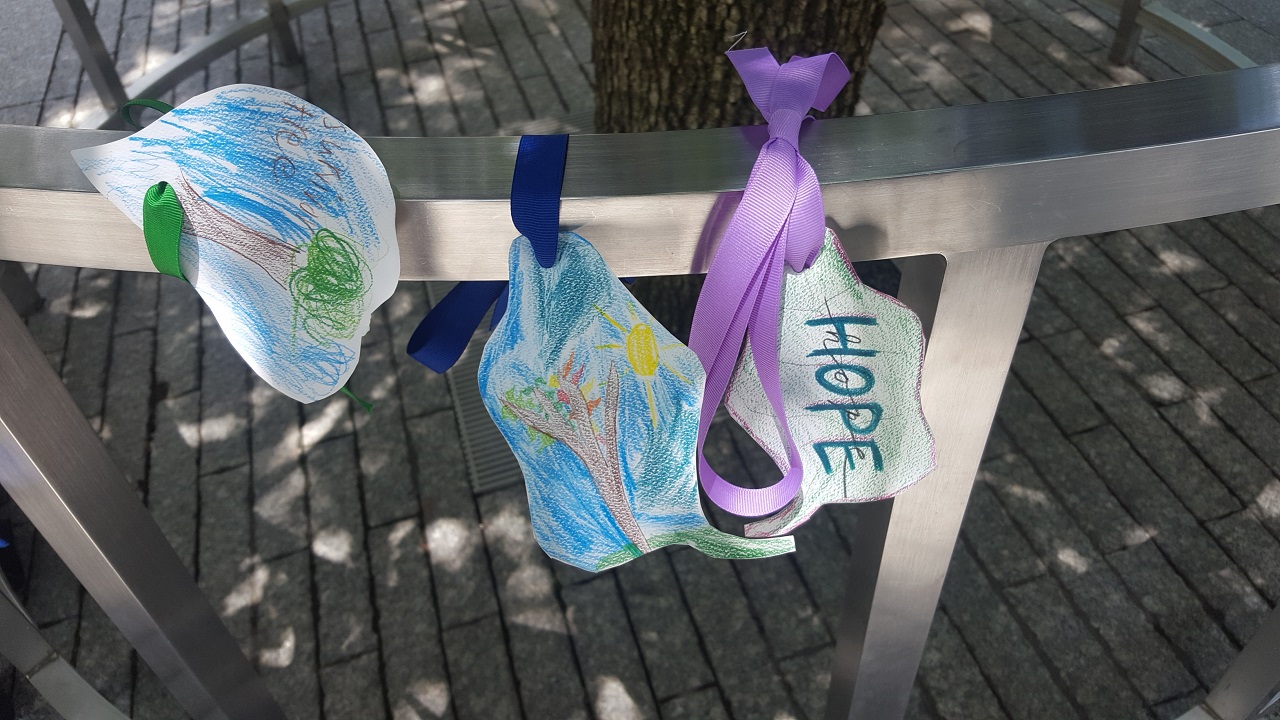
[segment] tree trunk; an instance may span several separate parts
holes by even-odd
[[[887,0],[593,0],[592,12],[596,102],[595,124],[597,132],[643,132],[761,124],[763,119],[724,52],[731,48],[768,47],[782,63],[793,55],[809,56],[827,52],[839,53],[854,77],[825,113],[813,113],[820,118],[853,115],[874,38],[883,20]],[[702,275],[638,279],[632,289],[639,300],[676,336],[687,341],[693,308],[701,287]]]

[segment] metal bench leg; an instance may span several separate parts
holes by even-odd
[[[21,607],[5,580],[0,575],[0,656],[7,658],[22,675],[26,677],[58,714],[66,718],[92,718],[104,720],[126,720],[126,716],[94,690],[48,643],[30,618]]]
[[[904,717],[923,650],[967,502],[1025,316],[1046,243],[952,255],[904,259],[899,297],[919,314],[929,336],[922,381],[923,406],[937,443],[937,469],[917,486],[894,499],[860,506],[844,612],[838,631],[826,720],[894,720]]]
[[[124,105],[128,98],[111,56],[108,52],[95,21],[84,0],[52,0],[61,18],[64,28],[70,37],[107,113],[112,113]]]
[[[21,264],[10,261],[0,261],[0,293],[7,297],[20,316],[26,317],[35,312],[42,306],[43,302],[36,289],[34,284],[27,275]]]
[[[284,716],[220,619],[81,413],[7,300],[0,296],[0,450],[0,483],[38,530],[194,719],[283,720]]]
[[[302,56],[300,52],[290,26],[290,14],[282,0],[266,0],[267,8],[275,37],[279,44],[279,48],[283,62],[287,64],[296,64],[302,61]]]
[[[1142,0],[1123,0],[1115,36],[1108,58],[1111,63],[1118,66],[1127,66],[1131,64],[1141,39],[1142,28],[1137,21],[1142,7]]]
[[[1280,607],[1276,607],[1270,614],[1265,622],[1231,665],[1223,677],[1213,689],[1203,704],[1183,716],[1180,720],[1255,720],[1268,712],[1280,709]]]

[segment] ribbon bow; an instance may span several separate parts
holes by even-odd
[[[812,168],[798,152],[799,131],[811,108],[825,110],[851,77],[847,68],[834,52],[811,58],[794,57],[780,67],[768,49],[760,48],[726,52],[742,78],[751,97],[768,122],[769,139],[761,149],[737,209],[712,260],[693,317],[690,347],[697,353],[707,373],[698,438],[699,478],[709,498],[718,506],[740,516],[758,516],[775,512],[793,499],[799,490],[804,471],[784,414],[778,366],[778,335],[784,264],[799,273],[810,265],[821,249],[826,229],[820,186]],[[726,481],[709,466],[702,452],[713,415],[723,399],[745,340],[749,339],[762,386],[772,408],[790,461],[788,472],[777,484],[763,488],[743,488]]]

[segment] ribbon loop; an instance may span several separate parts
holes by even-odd
[[[694,314],[690,344],[707,371],[698,442],[700,480],[709,498],[722,508],[737,515],[754,516],[774,513],[797,495],[803,474],[798,451],[788,428],[784,412],[778,365],[779,312],[786,266],[799,273],[811,264],[821,249],[825,231],[825,219],[820,186],[812,167],[799,155],[799,132],[811,108],[826,109],[851,76],[835,53],[805,59],[796,57],[780,66],[766,48],[727,52],[768,124],[770,138],[762,147],[740,202],[711,265]],[[752,489],[736,486],[723,479],[708,464],[702,452],[712,419],[725,394],[745,341],[749,341],[763,388],[773,411],[790,462],[784,477],[773,486]]]
[[[532,243],[536,259],[543,268],[550,268],[555,262],[559,244],[559,222],[560,200],[569,135],[538,136],[521,136],[513,175],[510,204],[511,217],[518,231]],[[508,281],[475,281],[458,283],[422,320],[411,337],[406,350],[409,355],[435,372],[443,373],[458,361],[487,310],[497,302],[490,327],[496,325],[506,308]]]

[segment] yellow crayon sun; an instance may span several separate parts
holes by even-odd
[[[658,418],[652,384],[659,367],[664,367],[682,381],[689,382],[685,377],[661,358],[660,351],[681,346],[679,343],[658,347],[654,332],[648,324],[640,322],[640,318],[633,306],[628,305],[628,310],[632,318],[632,327],[628,329],[612,318],[598,306],[594,306],[605,320],[619,330],[624,336],[624,344],[607,344],[594,346],[598,349],[625,349],[629,364],[638,377],[642,378],[645,385],[652,424],[656,428]]]

